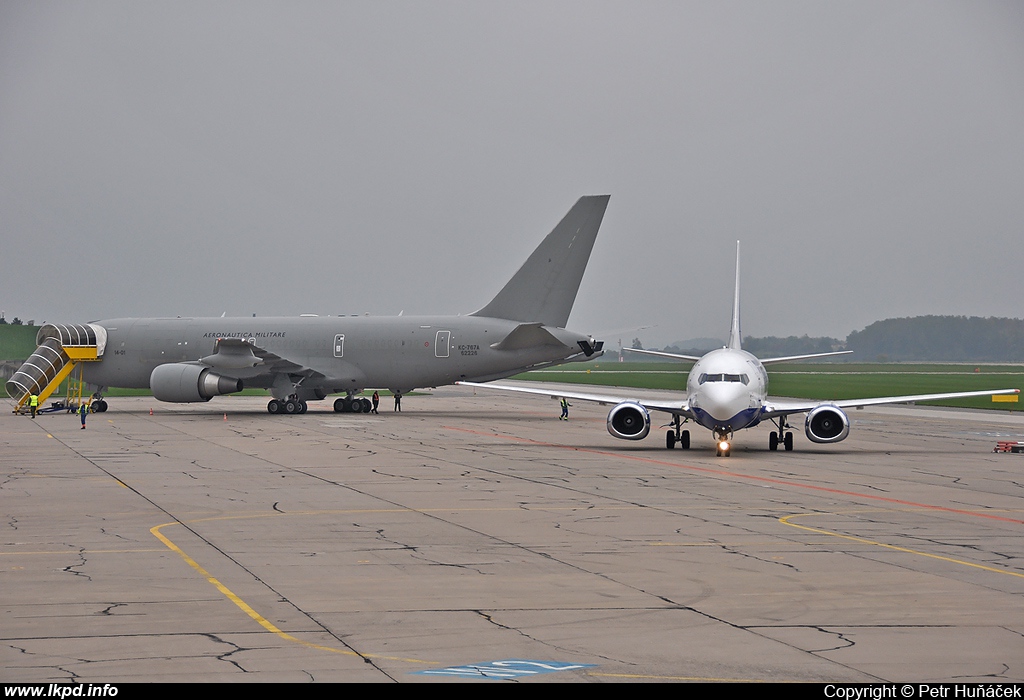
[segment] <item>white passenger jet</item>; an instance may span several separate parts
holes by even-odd
[[[672,414],[672,423],[666,434],[666,445],[670,450],[678,444],[683,450],[690,447],[690,433],[681,427],[690,420],[714,432],[717,456],[730,456],[734,433],[769,419],[777,428],[769,434],[769,449],[775,451],[781,443],[787,451],[793,450],[793,433],[789,431],[788,415],[806,413],[805,434],[814,443],[837,443],[849,435],[850,423],[844,409],[873,405],[1019,393],[1019,389],[994,390],[827,401],[767,398],[768,376],[764,365],[846,354],[851,351],[843,351],[761,359],[741,349],[739,297],[739,242],[737,242],[736,275],[732,323],[728,345],[699,357],[655,351],[631,350],[639,353],[695,362],[688,375],[686,399],[678,401],[651,400],[467,382],[457,382],[465,385],[615,405],[608,414],[607,427],[610,434],[620,439],[637,440],[645,438],[650,432],[650,410]]]

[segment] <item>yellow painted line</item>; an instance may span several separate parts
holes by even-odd
[[[855,536],[841,534],[836,532],[800,525],[789,521],[794,518],[825,515],[829,513],[801,513],[782,517],[778,520],[783,524],[803,530],[869,545],[947,562],[1000,574],[1008,575],[1024,579],[1024,573],[1016,572],[952,558],[888,544]]]
[[[424,664],[433,663],[423,660],[366,654],[362,655],[350,650],[339,649],[302,640],[282,631],[261,615],[222,583],[203,568],[192,558],[160,532],[162,528],[182,524],[176,521],[152,527],[150,532],[166,546],[180,556],[191,567],[201,575],[219,591],[252,619],[268,631],[288,641],[313,649],[360,658],[376,658],[413,663]]]

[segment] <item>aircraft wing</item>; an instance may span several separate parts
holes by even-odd
[[[490,390],[496,390],[545,396],[555,399],[563,398],[574,400],[593,402],[603,405],[615,405],[627,401],[638,403],[650,410],[662,411],[689,418],[694,417],[688,408],[687,400],[664,400],[590,393],[585,392],[565,391],[559,388],[541,388],[515,387],[501,384],[460,381],[455,384]]]
[[[810,411],[820,405],[828,405],[840,408],[856,408],[867,406],[902,403],[998,395],[1019,394],[1019,389],[993,390],[898,396],[830,401],[791,399],[766,400],[765,410],[762,414],[762,419]]]
[[[230,371],[231,375],[244,376],[253,376],[257,374],[278,373],[304,376],[308,378],[324,379],[325,375],[314,369],[294,362],[240,338],[222,338],[217,341],[214,354],[201,358],[200,362],[215,369]]]

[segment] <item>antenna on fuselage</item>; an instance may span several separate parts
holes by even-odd
[[[735,278],[734,303],[731,328],[728,347],[732,349],[741,349],[740,310],[740,242],[737,240],[736,255]]]

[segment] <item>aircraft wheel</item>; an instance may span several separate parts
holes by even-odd
[[[676,439],[675,434],[673,430],[668,430],[666,433],[666,445],[667,449],[674,449],[676,443]]]
[[[93,403],[94,408],[93,409],[94,412],[99,413],[106,412],[108,407],[107,402],[101,399],[94,402]]]
[[[786,451],[792,451],[794,442],[793,436],[793,432],[786,432],[784,439],[784,446]]]
[[[344,412],[344,400],[340,398],[335,400],[333,407],[335,412]]]
[[[361,401],[358,399],[351,399],[351,397],[348,401],[349,406],[349,410],[354,413],[360,413],[364,410]]]
[[[288,414],[294,414],[299,413],[298,402],[293,400],[289,400],[284,403],[284,412]]]
[[[274,414],[278,414],[283,412],[283,406],[281,402],[273,398],[268,404],[267,409],[269,413]]]
[[[299,401],[298,404],[299,404],[299,408],[298,413],[303,414],[307,412],[308,407],[306,402],[304,401]]]
[[[769,451],[776,451],[778,447],[779,442],[777,433],[773,431],[769,436]]]
[[[372,409],[372,404],[370,400],[365,397],[361,399],[362,407],[364,413],[370,413]]]
[[[684,450],[690,449],[690,434],[688,430],[685,430],[681,432],[679,443],[680,441],[680,448]]]

